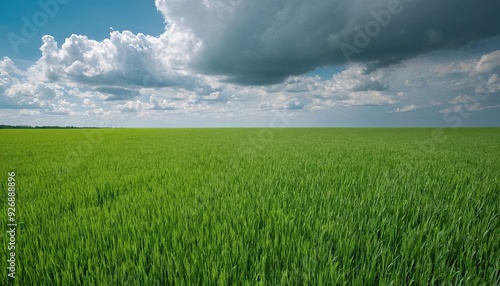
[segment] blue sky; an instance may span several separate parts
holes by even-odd
[[[213,0],[99,1],[47,0],[24,2],[5,0],[0,10],[0,124],[142,127],[223,126],[339,126],[388,127],[411,126],[499,126],[500,119],[500,20],[497,16],[500,6],[498,1],[439,0],[327,1],[279,0],[275,1]]]
[[[2,56],[7,56],[13,59],[36,61],[40,56],[39,49],[42,43],[41,36],[46,34],[51,35],[58,41],[62,42],[73,34],[87,35],[89,38],[102,41],[109,36],[110,27],[119,31],[129,30],[135,33],[142,33],[157,36],[164,32],[164,20],[161,14],[157,11],[154,1],[136,1],[132,0],[114,1],[105,0],[101,1],[92,0],[86,1],[69,1],[65,4],[58,3],[59,9],[53,17],[49,17],[48,23],[42,27],[36,27],[39,31],[28,43],[19,45],[18,53],[12,48],[6,35],[11,32],[21,35],[24,24],[23,17],[33,22],[33,16],[43,8],[35,1],[29,4],[17,1],[8,0],[3,3],[0,11],[2,36],[1,40]],[[49,1],[42,1],[42,3],[52,3]]]

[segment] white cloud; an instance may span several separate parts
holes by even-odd
[[[159,98],[159,97],[155,95],[151,95],[150,98],[150,106],[154,106],[151,108],[162,110],[176,110],[180,108],[180,107],[175,104],[175,103],[163,98]]]
[[[451,113],[457,113],[462,111],[463,109],[464,108],[460,105],[456,106],[454,106],[443,109],[438,112],[442,113],[446,113],[444,114]]]
[[[61,106],[53,105],[51,105],[51,108],[45,110],[45,112],[49,114],[60,115],[70,115],[72,112],[73,111],[69,108]]]
[[[391,105],[399,102],[391,96],[382,92],[378,91],[359,91],[357,92],[353,92],[349,93],[349,98],[341,101],[344,105],[349,106],[376,105]]]
[[[472,59],[450,62],[452,63],[438,64],[432,69],[436,74],[443,75],[453,74],[460,73],[467,73],[472,76],[476,76],[482,74],[490,73],[496,71],[500,68],[500,50],[497,50],[490,53],[482,55],[480,59]]]
[[[24,116],[39,116],[43,114],[38,110],[22,109],[19,111],[19,115]]]
[[[304,105],[299,99],[295,98],[294,98],[290,100],[286,102],[285,102],[283,107],[286,109],[294,110],[301,109],[305,106]]]
[[[17,68],[14,63],[10,58],[6,57],[4,57],[0,62],[0,93],[2,93],[11,86],[15,84],[19,84],[20,82],[21,81],[18,79],[22,77],[24,73]]]
[[[485,105],[481,98],[474,96],[465,95],[461,95],[456,97],[448,102],[453,105],[449,107],[441,110],[440,109],[440,113],[453,113],[468,112],[466,111],[472,112],[476,112],[485,110],[492,109],[500,108],[500,104],[489,105]]]
[[[259,103],[258,107],[263,109],[267,109],[272,108],[272,104],[270,102],[266,101],[267,102],[263,102]]]
[[[392,112],[400,113],[403,112],[408,112],[417,110],[419,107],[412,104],[413,105],[410,105],[398,108]]]
[[[460,95],[462,96],[458,96],[449,101],[450,104],[458,104],[469,103],[478,101],[478,99],[474,97],[467,95]]]
[[[85,36],[79,35],[73,35],[65,40],[60,49],[53,37],[47,35],[42,37],[43,43],[41,48],[42,56],[28,71],[29,79],[33,80],[50,82],[55,81],[63,81],[95,86],[113,86],[126,84],[134,86],[155,87],[192,84],[196,81],[196,77],[190,76],[187,70],[187,65],[190,58],[190,54],[196,50],[198,44],[189,37],[174,26],[168,29],[165,33],[158,37],[140,34],[134,34],[129,31],[118,32],[114,31],[110,33],[110,38],[106,39],[101,42],[89,39]]]
[[[106,98],[106,95],[103,94],[97,91],[91,90],[81,90],[81,89],[77,87],[73,87],[68,90],[68,95],[83,99],[88,98],[92,98],[96,97],[101,98]]]
[[[492,94],[497,92],[500,91],[500,77],[496,74],[491,74],[487,80],[483,77],[478,77],[477,80],[477,86],[475,90],[476,95],[477,94]]]
[[[85,98],[83,101],[83,106],[89,108],[95,108],[96,106],[95,102],[88,98]]]
[[[434,66],[433,67],[433,72],[438,75],[446,75],[460,73],[471,73],[473,70],[476,63],[476,61],[472,60],[467,60],[463,61],[459,61],[448,63],[442,64],[438,64]]]
[[[18,83],[11,86],[4,93],[9,97],[21,99],[24,98],[52,99],[61,99],[65,94],[64,87],[56,83],[35,82],[31,82]]]
[[[219,100],[220,98],[220,93],[218,90],[217,92],[213,92],[208,95],[204,96],[203,97],[204,100],[214,101],[215,100]]]
[[[491,53],[483,55],[479,61],[477,63],[474,68],[475,68],[474,72],[481,74],[488,73],[492,72],[496,70],[500,67],[500,50],[498,50]]]
[[[151,104],[146,103],[139,100],[135,100],[137,101],[128,101],[124,104],[120,104],[115,106],[114,108],[122,112],[135,112],[147,110],[152,108],[155,107]]]
[[[96,108],[98,109],[88,110],[82,113],[82,115],[85,116],[103,116],[106,112],[105,110],[101,108]]]

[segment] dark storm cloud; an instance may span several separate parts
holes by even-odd
[[[500,34],[500,0],[357,0],[280,0],[270,1],[216,0],[210,3],[200,0],[175,1],[171,0],[156,0],[165,5],[167,21],[172,20],[179,25],[189,28],[203,41],[203,48],[192,61],[192,66],[203,73],[225,75],[230,82],[252,85],[277,83],[289,76],[302,74],[321,66],[343,64],[349,61],[368,63],[368,72],[436,49],[461,47],[473,41]]]

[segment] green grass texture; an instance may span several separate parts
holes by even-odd
[[[1,221],[8,225],[7,172],[16,172],[16,279],[7,278],[8,233],[0,234],[1,273],[0,284],[31,285],[498,285],[500,281],[500,128],[452,129],[341,129],[315,128],[249,129],[86,129],[64,130],[0,130]]]

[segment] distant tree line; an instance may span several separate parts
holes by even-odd
[[[20,125],[0,125],[0,129],[82,129],[99,128],[97,127],[85,127],[65,126],[38,126]]]

